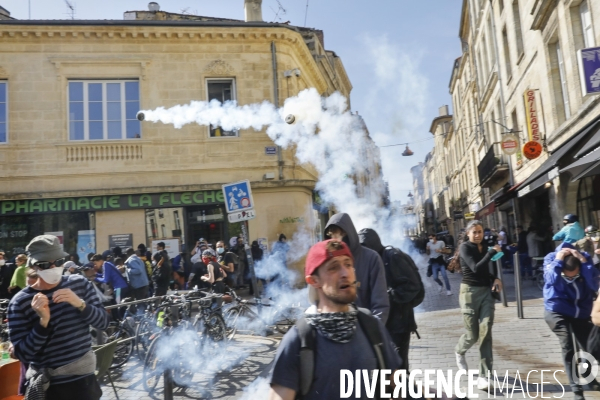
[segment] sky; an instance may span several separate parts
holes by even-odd
[[[414,155],[410,157],[400,156],[406,146],[381,147],[384,178],[389,184],[391,200],[406,202],[412,187],[411,167],[424,160],[426,154],[433,148],[433,136],[429,131],[432,119],[438,116],[438,107],[451,103],[448,86],[454,60],[461,54],[458,30],[462,0],[456,0],[301,0],[263,0],[263,19],[268,22],[284,22],[324,30],[325,49],[334,51],[341,58],[352,84],[351,107],[363,117],[374,141],[380,146],[409,142]],[[156,0],[164,11],[244,20],[244,0]],[[147,10],[148,0],[69,0],[75,7],[75,19],[122,19],[124,11]],[[66,19],[71,17],[65,0],[0,0],[0,5],[10,11],[13,18],[28,19],[31,4],[31,19]]]

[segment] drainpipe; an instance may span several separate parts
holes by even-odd
[[[274,40],[271,44],[272,60],[273,77],[274,93],[274,104],[276,108],[279,108],[279,96],[277,68],[276,50],[276,46]],[[282,150],[280,146],[277,146],[277,152],[279,175],[279,180],[284,180],[283,169]]]

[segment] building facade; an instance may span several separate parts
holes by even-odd
[[[471,218],[482,219],[487,226],[498,228],[504,225],[513,236],[517,224],[535,227],[546,232],[560,230],[563,215],[567,213],[579,214],[583,224],[599,225],[598,215],[600,181],[592,171],[596,157],[591,154],[600,141],[600,101],[597,94],[586,94],[582,91],[583,77],[582,64],[589,56],[581,56],[582,52],[600,54],[595,48],[600,42],[600,2],[587,1],[463,0],[459,30],[462,54],[454,63],[449,87],[453,105],[452,132],[448,134],[443,148],[446,152],[446,169],[435,160],[433,171],[423,178],[447,175],[453,211],[462,210],[462,220],[455,220],[453,224],[457,231]],[[582,176],[575,162],[589,167]],[[434,157],[441,157],[439,145],[435,144]],[[539,154],[527,154],[531,149],[539,150]]]
[[[278,149],[265,133],[251,130],[228,132],[218,127],[186,126],[181,129],[136,120],[138,110],[172,106],[196,100],[235,100],[241,105],[269,101],[281,106],[286,98],[313,86],[324,96],[338,91],[349,98],[352,86],[339,57],[324,48],[322,31],[257,21],[238,21],[167,13],[157,10],[126,12],[123,20],[108,21],[0,20],[0,233],[0,248],[12,256],[21,252],[32,237],[49,231],[62,234],[65,251],[82,254],[108,249],[111,235],[130,234],[134,246],[172,238],[188,252],[200,237],[213,242],[240,234],[241,224],[228,222],[220,185],[247,179],[251,182],[257,217],[249,222],[249,239],[263,238],[272,243],[280,232],[290,237],[304,224],[311,229],[320,220],[327,220],[314,189],[318,176],[311,166],[297,164],[292,150]],[[370,155],[378,158],[377,148]]]

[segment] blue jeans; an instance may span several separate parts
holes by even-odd
[[[444,286],[438,277],[438,272],[440,272],[444,280],[446,287],[447,291],[451,289],[449,281],[447,275],[446,271],[445,266],[437,263],[432,263],[432,268],[433,278],[435,282],[437,282],[440,286]]]

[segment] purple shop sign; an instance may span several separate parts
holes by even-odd
[[[593,48],[583,49],[578,51],[578,57],[580,77],[583,95],[585,96],[589,94],[600,94],[600,47]]]

